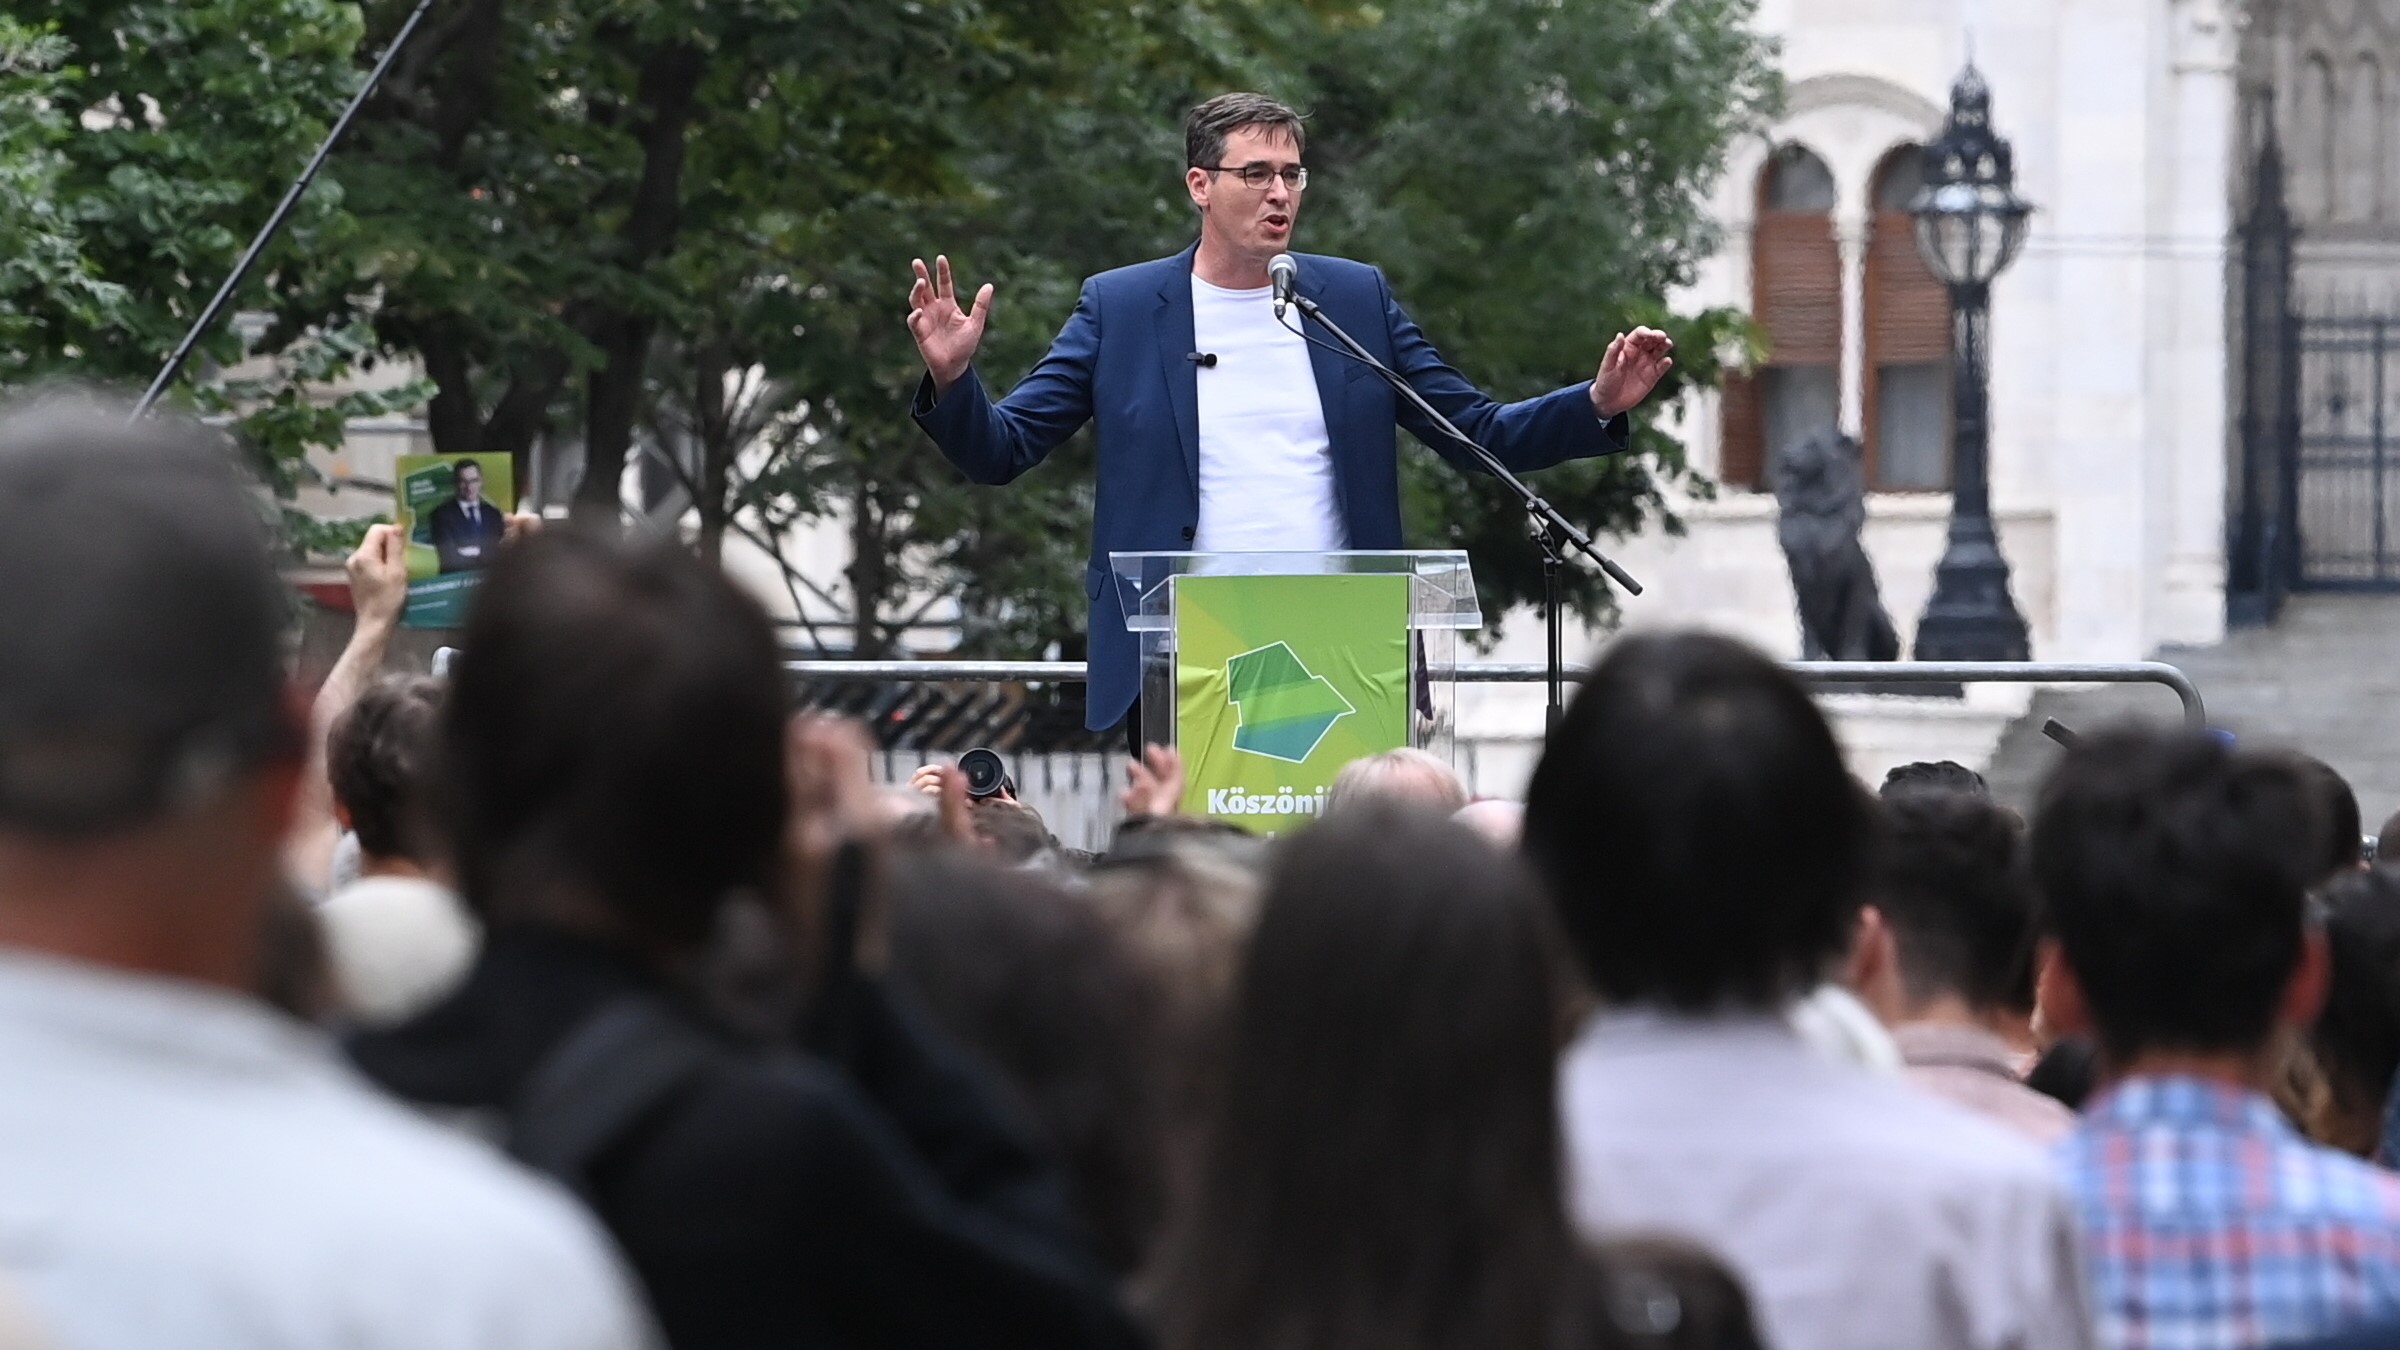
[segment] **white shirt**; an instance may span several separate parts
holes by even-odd
[[[1563,1061],[1561,1095],[1576,1220],[1594,1238],[1661,1232],[1694,1240],[1726,1260],[1747,1287],[1767,1343],[1784,1350],[2089,1350],[2093,1336],[2070,1214],[2040,1150],[2022,1138],[1893,1078],[1875,1075],[1810,1051],[1787,1023],[1772,1017],[1695,1018],[1644,1012],[1603,1012],[1586,1025]]]
[[[564,1192],[374,1094],[341,1063],[323,1036],[251,1000],[209,987],[15,952],[0,953],[0,1272],[63,1350],[402,1350],[608,1350],[650,1344],[645,1315],[599,1229]]]
[[[1237,291],[1214,286],[1195,274],[1192,279],[1196,351],[1216,356],[1216,365],[1196,370],[1200,501],[1194,551],[1338,551],[1348,546],[1332,469],[1329,434],[1305,339],[1273,318],[1271,287]]]
[[[389,1025],[413,1016],[452,991],[464,977],[480,945],[480,926],[453,891],[427,879],[376,875],[355,880],[328,897],[316,910],[335,986],[344,1010],[362,1025]]]

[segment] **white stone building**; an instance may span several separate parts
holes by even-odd
[[[1737,634],[1785,657],[1800,655],[1799,626],[1759,467],[1777,441],[1829,422],[1865,443],[1870,485],[1865,543],[1905,643],[1924,609],[1950,512],[1945,303],[1917,260],[1902,205],[1915,184],[1914,150],[1939,134],[1952,84],[1970,58],[1989,81],[1994,128],[2014,145],[2018,192],[2038,207],[2022,257],[1995,282],[1991,328],[1991,469],[1994,512],[2036,661],[2119,662],[2222,641],[2227,627],[2227,546],[2246,359],[2238,298],[2253,163],[2271,123],[2281,135],[2300,234],[2296,305],[2333,293],[2389,301],[2400,285],[2400,132],[2391,129],[2400,3],[2366,0],[1762,0],[1757,23],[1780,42],[1788,106],[1767,135],[1738,147],[1715,199],[1724,242],[1679,306],[1745,306],[1769,332],[1771,355],[1751,378],[1679,411],[1696,465],[1727,483],[1715,500],[1680,504],[1689,535],[1629,540],[1618,554],[1649,590],[1624,606],[1627,629],[1695,623]],[[1986,687],[1958,700],[1835,698],[1861,772],[1929,754],[1982,763],[2030,694]],[[1462,703],[1461,728],[1488,788],[1505,791],[1530,762],[1539,691],[1491,689]],[[1539,660],[1538,625],[1512,624],[1505,656]],[[2302,423],[2322,390],[2304,373]],[[2373,509],[2400,524],[2394,496]]]

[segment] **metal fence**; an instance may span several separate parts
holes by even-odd
[[[1975,683],[2061,684],[2156,684],[2171,690],[2180,701],[2187,723],[2196,729],[2206,727],[2205,707],[2199,690],[2181,669],[2166,663],[1863,662],[1789,662],[1786,668],[1811,683],[1847,686],[1888,685],[1898,691],[1909,687],[1947,689]],[[965,684],[984,683],[1073,684],[1086,679],[1086,663],[1038,661],[838,661],[790,660],[785,667],[796,680],[855,682],[869,684]],[[1431,681],[1458,683],[1539,683],[1546,679],[1547,667],[1539,664],[1469,663],[1427,670]],[[1570,679],[1585,673],[1585,666],[1569,665]]]
[[[904,784],[916,768],[977,742],[944,742],[937,732],[971,735],[987,730],[1021,729],[1025,723],[991,715],[1031,689],[1044,719],[1081,702],[1049,697],[1084,680],[1087,668],[1080,662],[974,661],[844,661],[790,660],[785,668],[817,705],[871,715],[877,709],[908,714],[906,735],[885,736],[874,767],[884,783]],[[1084,733],[1084,739],[997,745],[1018,784],[1019,798],[1039,812],[1061,843],[1080,849],[1103,850],[1117,821],[1125,761],[1118,732]],[[2181,670],[2166,663],[2080,664],[1897,662],[1889,663],[1793,662],[1787,667],[1812,683],[1854,691],[1862,686],[1889,686],[1894,693],[1929,689],[1953,691],[1968,683],[2090,684],[2156,684],[2174,693],[2190,726],[2204,727],[2206,714],[2199,690]],[[1472,663],[1429,670],[1432,680],[1464,684],[1541,683],[1547,675],[1540,664]],[[936,712],[918,720],[917,711],[943,706],[968,709],[945,722]],[[941,692],[942,700],[928,700],[928,690]]]
[[[2400,589],[2400,314],[2353,318],[2304,317],[2297,322],[2298,421],[2289,472],[2296,521],[2297,585],[2323,589]]]
[[[2271,622],[2287,592],[2297,589],[2400,590],[2400,308],[2387,297],[2302,293],[2295,249],[2301,233],[2286,200],[2286,164],[2274,132],[2274,90],[2263,86],[2248,93],[2244,117],[2251,146],[2248,196],[2239,226],[2232,393],[2238,410],[2236,451],[2228,485],[2227,582],[2228,618],[2235,623]]]

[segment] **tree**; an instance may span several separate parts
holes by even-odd
[[[19,0],[0,22],[0,385],[62,376],[141,388],[206,304],[356,85],[357,10],[336,0]],[[322,390],[369,350],[361,334],[326,324],[322,310],[300,299],[323,288],[324,265],[347,226],[338,185],[321,180],[233,304],[271,319],[248,337],[228,323],[207,335],[177,395],[206,412],[229,414],[267,481],[288,499],[306,448],[337,442],[346,420],[414,401],[412,392],[327,399]],[[223,371],[246,356],[263,359],[263,373],[229,380]]]
[[[1609,336],[1646,322],[1677,339],[1677,368],[1637,419],[1636,453],[1545,470],[1534,485],[1562,512],[1601,539],[1633,533],[1650,521],[1679,532],[1666,490],[1708,491],[1654,415],[1685,389],[1717,383],[1719,349],[1743,343],[1749,326],[1737,311],[1674,315],[1664,303],[1715,242],[1704,203],[1733,139],[1761,125],[1780,93],[1768,43],[1751,32],[1752,0],[1574,0],[1396,0],[1367,22],[1335,26],[1301,48],[1325,54],[1307,72],[1315,106],[1308,159],[1320,173],[1305,208],[1311,248],[1370,259],[1386,270],[1398,296],[1454,363],[1494,395],[1510,399],[1590,378]],[[1517,501],[1489,479],[1458,473],[1428,453],[1404,458],[1404,504],[1412,544],[1470,550],[1492,628],[1510,606],[1540,599],[1540,557]],[[1596,568],[1571,562],[1565,574],[1567,604],[1589,620],[1613,613],[1612,589]]]
[[[1085,272],[1181,244],[1190,214],[1157,166],[1178,162],[1177,115],[1210,83],[1242,77],[1218,52],[1241,50],[1240,35],[1220,20],[1244,6],[1195,3],[1128,9],[1085,2],[985,6],[982,25],[947,54],[954,70],[904,122],[926,151],[913,163],[818,139],[781,193],[728,192],[714,204],[728,212],[714,237],[732,246],[688,249],[675,266],[696,270],[676,285],[715,299],[667,320],[674,339],[658,349],[673,371],[654,371],[662,439],[696,448],[681,476],[697,493],[703,548],[727,527],[766,543],[797,523],[834,521],[849,535],[854,560],[842,580],[853,618],[849,633],[816,638],[864,656],[886,655],[939,600],[963,599],[969,644],[984,650],[1081,649],[1080,542],[1089,513],[1089,446],[1068,446],[1052,470],[1001,495],[968,491],[901,413],[923,372],[898,314],[910,255],[944,249],[1009,285],[987,348],[1004,369],[1040,352]],[[857,99],[893,118],[891,83],[878,76],[847,89],[818,63],[827,124],[858,125]],[[925,41],[918,28],[896,28],[853,49],[859,67],[879,72]],[[741,473],[728,469],[745,444],[755,453]]]
[[[866,228],[886,246],[972,190],[958,170],[965,133],[1087,6],[1059,0],[637,0],[598,9],[566,0],[457,0],[396,67],[343,177],[363,230],[354,253],[373,300],[357,304],[387,351],[420,359],[436,388],[428,409],[433,441],[442,452],[575,446],[583,464],[577,511],[610,515],[638,431],[708,381],[693,369],[658,370],[653,351],[722,372],[763,362],[807,388],[813,417],[833,420],[876,356],[871,335],[847,322],[865,300]],[[843,331],[867,338],[828,364],[814,353]],[[376,18],[396,22],[403,0],[384,0]]]
[[[1086,273],[1182,247],[1194,228],[1180,185],[1179,113],[1216,88],[1263,87],[1314,109],[1309,160],[1321,175],[1303,212],[1308,248],[1373,259],[1451,358],[1494,393],[1513,398],[1588,378],[1608,335],[1647,321],[1677,337],[1680,367],[1650,407],[1718,379],[1718,351],[1747,344],[1748,323],[1730,310],[1675,316],[1663,303],[1713,242],[1702,201],[1733,137],[1759,125],[1779,94],[1767,43],[1750,32],[1751,0],[1585,0],[1401,1],[1377,6],[1191,6],[1145,19],[1057,59],[1063,77],[970,143],[971,177],[985,187],[941,219],[962,275],[1005,280],[979,366],[998,387],[1038,356]],[[997,492],[963,483],[898,412],[921,371],[885,308],[900,291],[889,245],[859,269],[815,366],[793,370],[799,388],[843,391],[805,470],[761,482],[789,518],[834,512],[853,530],[861,649],[881,653],[898,634],[869,616],[908,617],[907,596],[957,599],[965,650],[977,654],[1080,653],[1082,552],[1090,514],[1091,447],[1079,436],[1036,472]],[[1489,481],[1458,473],[1429,453],[1405,452],[1404,497],[1412,543],[1471,550],[1489,616],[1540,596],[1540,562],[1520,508]],[[1677,531],[1667,491],[1707,492],[1670,434],[1643,417],[1634,455],[1546,470],[1537,485],[1561,510],[1604,539],[1654,522]],[[1565,598],[1587,619],[1609,615],[1613,596],[1594,569],[1569,567]],[[1223,52],[1321,52],[1303,68],[1224,61]],[[897,217],[861,235],[906,229]]]
[[[84,249],[80,233],[63,208],[61,182],[70,166],[64,146],[74,130],[69,110],[72,75],[64,68],[72,46],[60,35],[0,15],[0,386],[35,374],[46,325],[61,318],[86,331],[115,323],[128,304],[124,289],[101,278]]]

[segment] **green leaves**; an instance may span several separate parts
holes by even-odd
[[[40,373],[32,353],[45,344],[47,326],[61,321],[86,331],[119,321],[129,300],[124,287],[104,279],[85,251],[78,224],[61,199],[61,185],[71,165],[65,150],[74,129],[68,110],[76,74],[66,68],[72,46],[55,31],[0,14],[0,386]]]
[[[850,633],[821,636],[868,655],[889,652],[930,595],[957,601],[965,650],[990,656],[1080,650],[1092,455],[1081,437],[1005,490],[964,483],[905,419],[905,405],[921,372],[900,320],[910,256],[950,255],[963,294],[994,281],[997,307],[978,364],[996,389],[1039,358],[1087,274],[1182,248],[1196,227],[1180,181],[1182,110],[1221,88],[1262,87],[1313,111],[1304,245],[1375,261],[1449,356],[1499,397],[1516,398],[1590,378],[1610,335],[1647,321],[1679,341],[1679,367],[1649,405],[1654,412],[1690,383],[1714,384],[1716,351],[1747,334],[1738,314],[1670,315],[1662,304],[1710,243],[1703,196],[1732,138],[1757,124],[1778,93],[1766,45],[1748,31],[1749,0],[1620,0],[1276,4],[1207,0],[1125,6],[1089,0],[994,0],[976,7],[929,2],[907,7],[821,4],[807,68],[768,75],[769,99],[692,140],[694,183],[673,276],[654,386],[661,417],[707,441],[709,369],[757,369],[786,430],[756,473],[728,475],[726,510],[773,523],[838,523],[862,555],[843,577],[859,613]],[[1472,547],[1490,614],[1539,595],[1539,566],[1518,507],[1491,484],[1406,449],[1407,516],[1415,543]],[[1545,472],[1543,492],[1603,537],[1666,521],[1669,488],[1701,493],[1673,439],[1644,418],[1636,455]],[[1609,612],[1606,581],[1584,568],[1570,574],[1569,601],[1588,617]],[[730,460],[733,446],[699,444],[696,454]],[[721,438],[745,423],[715,418]]]
[[[344,417],[424,409],[437,449],[593,455],[594,502],[618,481],[618,455],[665,456],[698,499],[704,538],[831,521],[860,551],[845,577],[794,577],[794,587],[849,591],[857,623],[826,640],[870,654],[892,649],[932,597],[956,601],[971,652],[1080,651],[1092,455],[1079,441],[1006,490],[965,484],[907,420],[920,369],[903,323],[909,258],[947,252],[966,291],[989,279],[1000,289],[979,367],[1000,388],[1041,354],[1089,273],[1180,249],[1196,229],[1180,180],[1182,110],[1223,88],[1261,88],[1313,111],[1303,246],[1375,261],[1446,354],[1498,397],[1517,398],[1590,377],[1610,333],[1649,321],[1677,337],[1679,367],[1651,406],[1715,377],[1714,352],[1747,332],[1731,313],[1670,316],[1662,306],[1710,242],[1702,196],[1731,138],[1756,125],[1777,94],[1767,46],[1747,30],[1753,0],[768,0],[447,0],[435,10],[235,306],[268,322],[210,334],[180,397],[239,419],[271,483],[290,493],[307,447],[337,438]],[[197,312],[413,4],[406,0],[18,0],[0,20],[0,385],[64,373],[142,383]],[[1483,483],[1409,448],[1405,500],[1415,542],[1472,546],[1491,614],[1536,593],[1539,572],[1516,508]],[[1664,517],[1670,487],[1697,489],[1671,437],[1645,423],[1638,455],[1545,473],[1544,494],[1602,535]],[[426,380],[391,393],[324,397],[348,372],[385,361],[414,362]],[[1577,570],[1571,599],[1587,615],[1606,612],[1605,585]]]
[[[1676,338],[1678,366],[1638,414],[1637,454],[1544,471],[1536,487],[1567,515],[1602,538],[1631,532],[1653,517],[1674,528],[1666,489],[1705,490],[1654,419],[1685,387],[1716,383],[1716,349],[1746,331],[1734,313],[1673,317],[1663,306],[1713,241],[1704,198],[1734,137],[1758,126],[1780,93],[1767,45],[1749,31],[1750,0],[1575,0],[1492,0],[1469,6],[1435,0],[1394,0],[1309,48],[1325,55],[1308,73],[1317,97],[1309,159],[1323,170],[1306,206],[1310,246],[1378,262],[1406,307],[1455,364],[1498,398],[1517,398],[1591,378],[1610,336],[1647,322]],[[1472,548],[1487,615],[1539,598],[1539,557],[1517,504],[1495,485],[1461,477],[1429,454],[1409,454],[1403,471],[1410,531],[1418,543]],[[1568,569],[1568,603],[1588,619],[1612,612],[1607,582],[1591,567]]]
[[[358,77],[350,65],[361,35],[357,9],[334,0],[18,0],[0,21],[0,387],[62,376],[141,389],[205,305],[317,143]],[[267,481],[287,495],[306,448],[339,441],[343,414],[312,391],[370,350],[319,332],[317,306],[296,303],[326,263],[325,241],[342,230],[339,187],[325,182],[302,203],[291,228],[234,300],[232,310],[274,314],[255,350],[227,323],[203,342],[177,396],[201,411],[231,417]],[[220,372],[249,356],[264,357],[263,373],[228,382]]]

